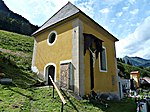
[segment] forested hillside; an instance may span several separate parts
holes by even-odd
[[[140,71],[140,75],[143,77],[147,76],[150,77],[150,67],[142,67],[134,66],[129,63],[126,64],[124,60],[120,58],[117,58],[117,64],[119,71],[120,69],[119,76],[126,78],[128,78],[129,80],[130,76],[130,72],[133,71]]]
[[[30,35],[39,28],[37,27],[39,26],[36,26],[32,24],[26,19],[20,15],[17,14],[11,11],[5,4],[2,0],[0,0],[0,28],[1,30],[5,30],[18,33],[26,35]],[[15,2],[17,2],[16,0]]]

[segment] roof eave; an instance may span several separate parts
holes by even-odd
[[[90,17],[80,10],[80,13],[87,17],[89,19],[95,24],[99,26],[100,28],[106,32],[108,33],[106,34],[108,34],[112,37],[114,38],[115,42],[120,40],[118,39],[113,35],[100,25],[96,22]]]
[[[41,31],[35,32],[31,35],[33,36],[36,36],[49,28],[57,25],[68,20],[68,19],[77,17],[78,16],[80,12],[77,13],[69,17],[65,18],[60,21],[49,26],[44,29],[40,30]]]
[[[48,21],[56,14],[60,11],[63,7],[56,13],[48,20],[36,31],[31,35],[34,36],[35,36],[42,32],[50,27],[54,26],[62,22],[67,20],[72,17],[75,17],[75,15],[82,14],[83,15],[91,21],[100,28],[104,31],[109,35],[111,36],[114,41],[120,41],[118,39],[105,29],[91,18],[78,8],[74,5],[77,9],[78,10],[80,10],[78,12],[70,16],[65,18],[58,22],[46,27],[46,28],[39,30],[44,24]],[[68,1],[68,3],[69,3],[69,2]],[[67,4],[66,3],[66,5],[67,5]],[[64,7],[65,7],[65,6],[64,5]]]

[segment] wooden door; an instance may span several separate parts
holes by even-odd
[[[64,63],[60,65],[60,87],[67,89],[72,89],[71,86],[73,85],[73,81],[72,83],[73,79],[72,77],[72,73],[71,70],[72,72],[71,67],[71,63]]]

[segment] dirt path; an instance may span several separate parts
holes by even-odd
[[[1,52],[4,53],[8,53],[16,56],[23,57],[31,57],[29,55],[25,53],[20,51],[16,51],[16,52],[6,49],[0,48],[0,54]]]

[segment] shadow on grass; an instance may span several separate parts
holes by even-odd
[[[4,73],[6,75],[3,77],[9,78],[13,80],[13,85],[10,86],[16,86],[22,88],[26,88],[30,87],[36,83],[37,83],[37,80],[33,77],[35,77],[35,75],[29,72],[27,72],[21,69],[17,66],[16,62],[13,61],[5,57],[4,53],[3,55],[0,56],[0,72]]]
[[[106,109],[105,105],[102,104],[101,101],[95,100],[91,100],[88,102],[84,102],[85,105],[93,105],[93,107],[97,107],[98,108],[104,112],[135,112],[136,111],[135,102],[131,100],[126,99],[128,100],[114,101],[107,101],[105,102],[109,105],[108,106]]]
[[[72,108],[77,112],[80,112],[82,109],[82,111],[86,111],[86,107],[89,111],[90,110],[89,107],[89,106],[93,105],[91,106],[96,107],[103,111],[107,111],[106,110],[110,108],[108,107],[106,108],[100,101],[94,100],[93,99],[89,100],[85,99],[87,101],[83,102],[85,101],[82,102],[82,99],[80,102],[79,100],[80,104],[79,103],[75,103],[74,101],[70,99],[70,94],[69,97],[67,93],[66,95],[66,91],[65,93],[62,89],[60,89],[62,93],[65,98],[66,99],[70,102],[68,103],[72,105],[70,106],[71,105],[66,105]]]
[[[67,96],[67,94],[61,89],[60,89],[63,94],[63,96],[65,96],[74,109],[78,112],[79,112],[79,111],[76,106],[77,105],[73,105],[75,104],[71,101],[69,96]]]
[[[90,104],[94,106],[95,107],[97,107],[102,110],[105,111],[110,108],[108,107],[110,106],[106,107],[100,100],[95,100],[91,99],[88,104]]]
[[[26,95],[26,94],[16,90],[11,88],[10,86],[7,86],[8,89],[23,96],[29,99],[29,100],[36,101],[36,99],[35,99],[29,95]],[[33,90],[32,92],[34,92]]]

